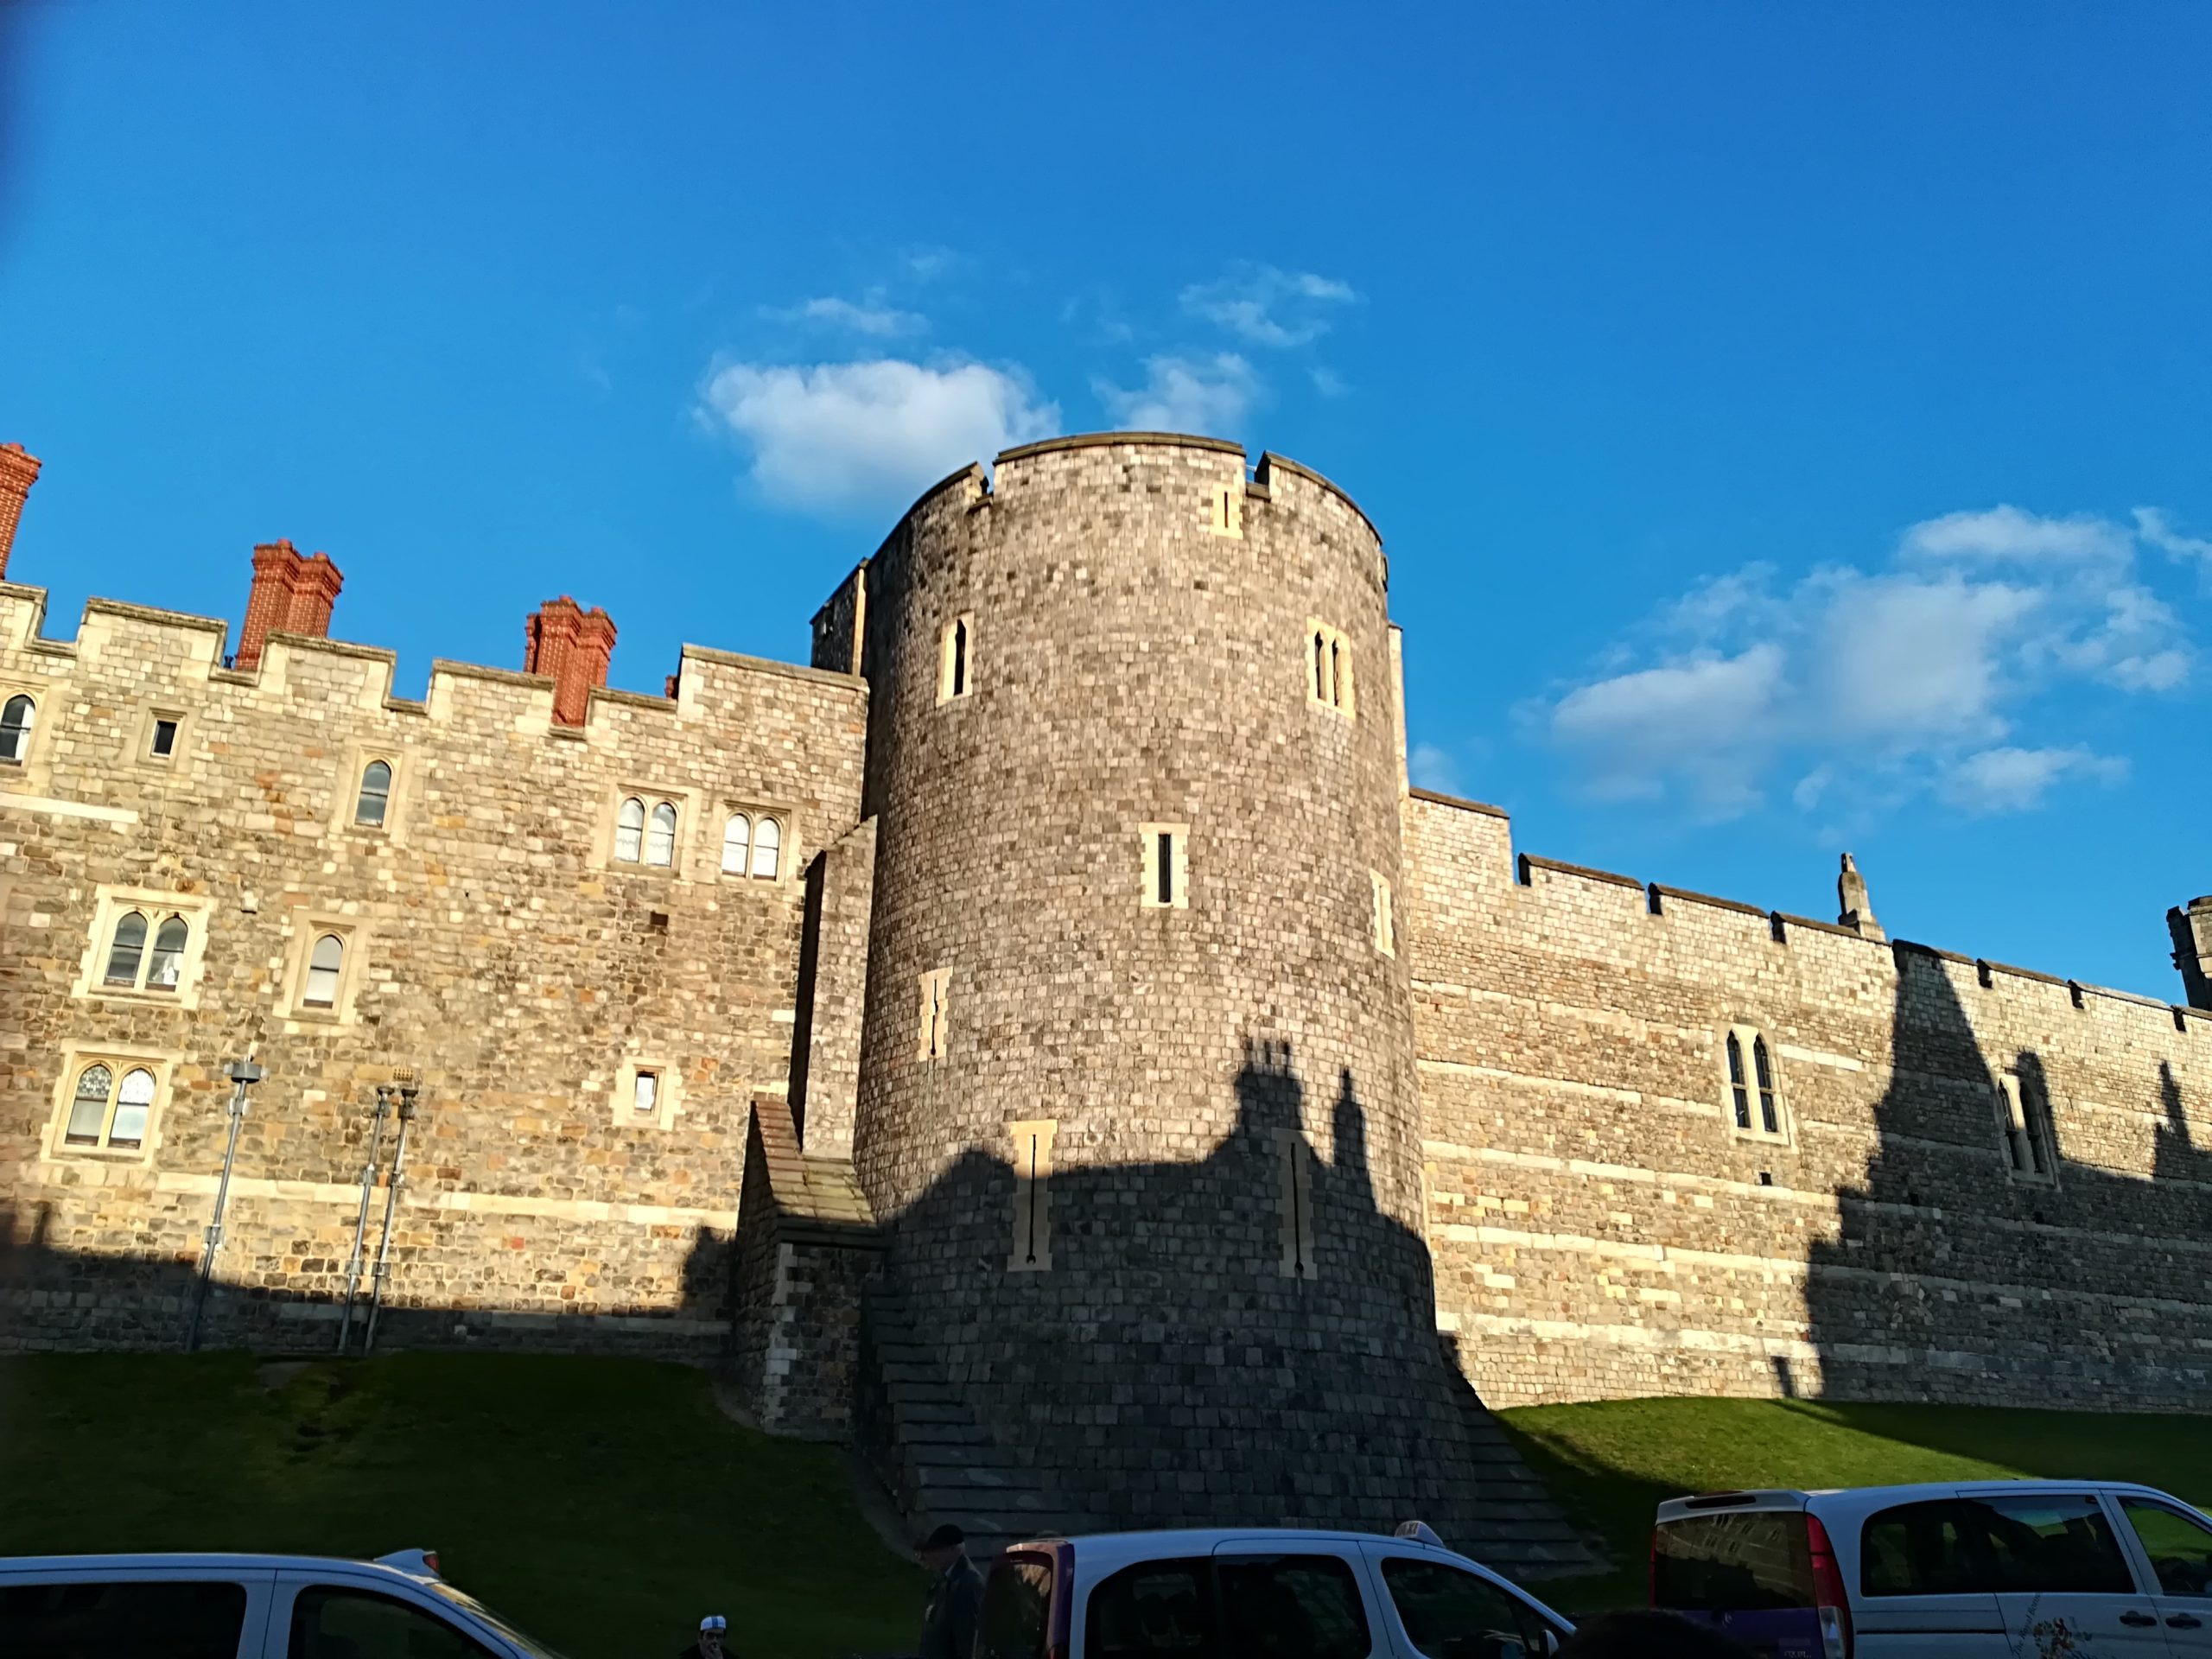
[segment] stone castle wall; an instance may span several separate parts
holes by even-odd
[[[0,1205],[28,1253],[0,1288],[0,1345],[174,1345],[224,1154],[227,1063],[251,1052],[264,1068],[239,1140],[210,1341],[324,1341],[352,1246],[373,1085],[414,1071],[422,1088],[395,1231],[388,1330],[406,1340],[512,1339],[705,1353],[721,1340],[751,1096],[788,1088],[807,865],[858,823],[866,690],[853,678],[688,649],[672,700],[597,691],[580,728],[554,724],[551,681],[440,663],[422,703],[391,698],[389,653],[273,635],[254,674],[222,667],[223,624],[94,601],[73,642],[41,639],[41,592],[0,585],[0,699],[29,690],[40,709],[26,765],[0,766]],[[66,1144],[67,1097],[86,1063],[151,1067],[161,1081],[143,1147],[130,1152]],[[192,918],[183,980],[175,991],[112,990],[101,982],[113,914],[123,906]],[[630,792],[680,809],[672,868],[620,864],[613,855],[617,805]],[[785,839],[776,880],[722,874],[724,815],[739,808],[777,813]],[[302,1005],[308,949],[333,929],[349,939],[336,1006]],[[353,822],[363,767],[378,758],[395,768],[389,813],[381,829]],[[663,1068],[656,1110],[640,1115],[623,1092],[638,1065]],[[149,719],[180,721],[172,759],[149,756]]]
[[[1438,1311],[1470,1377],[1491,1405],[1662,1394],[1777,1394],[2144,1408],[2202,1406],[2212,1390],[2212,1016],[1808,921],[1529,858],[1516,863],[1507,819],[1495,810],[1416,794],[1406,806],[1414,988]],[[1778,1072],[1782,1138],[1735,1133],[1722,1045],[1731,1027],[1764,1033]],[[1998,1075],[2012,1070],[2046,1103],[2057,1178],[2049,1184],[2013,1175],[1999,1126]]]
[[[1402,960],[1377,945],[1376,878],[1400,883],[1397,752],[1382,552],[1370,525],[1332,486],[1270,456],[1249,481],[1241,449],[1205,441],[1125,435],[1040,445],[1001,456],[993,490],[972,470],[928,495],[866,568],[864,668],[874,697],[866,807],[880,829],[855,1156],[906,1306],[988,1430],[1079,1509],[1155,1525],[1254,1516],[1394,1523],[1418,1494],[1441,1517],[1469,1495],[1446,1490],[1459,1408],[1435,1351],[1420,1224],[1412,1029]],[[1316,619],[1353,687],[1347,713],[1313,695]],[[948,1034],[941,1057],[925,1054],[925,978],[944,973]],[[1182,835],[1168,904],[1157,903],[1156,827]],[[946,696],[945,637],[957,625],[973,688]]]

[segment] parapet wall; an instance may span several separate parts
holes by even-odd
[[[1513,853],[1509,822],[1494,810],[1417,794],[1406,805],[1408,902],[1428,1204],[1440,1315],[1469,1375],[1491,1405],[1693,1392],[2202,1408],[2212,1375],[2211,1016],[2137,997]],[[1777,1087],[1780,1134],[1736,1131],[1724,1047],[1730,1029],[1764,1036]],[[1999,1076],[2009,1071],[2041,1107],[2055,1179],[2014,1173],[2003,1132]]]
[[[0,1181],[10,1231],[39,1246],[0,1287],[0,1344],[168,1344],[181,1335],[178,1278],[188,1280],[223,1160],[226,1063],[252,1052],[265,1069],[241,1135],[219,1280],[230,1288],[211,1339],[325,1340],[352,1247],[374,1085],[415,1072],[423,1090],[399,1208],[391,1293],[399,1338],[626,1345],[694,1355],[720,1339],[751,1097],[789,1090],[807,866],[857,823],[868,700],[857,679],[688,646],[672,699],[596,690],[578,727],[555,723],[551,680],[442,661],[420,702],[392,697],[391,652],[275,633],[251,673],[221,667],[222,623],[96,600],[71,641],[40,638],[41,591],[0,585],[0,697],[28,692],[39,708],[22,764],[0,767]],[[151,1071],[157,1086],[140,1146],[71,1145],[73,1094],[92,1065]],[[129,910],[187,919],[190,939],[173,990],[106,983],[115,922]],[[616,818],[632,796],[677,811],[667,865],[619,854]],[[736,812],[777,821],[780,843],[772,875],[724,872],[724,827]],[[308,957],[323,937],[345,943],[331,1005],[311,1001]],[[391,768],[381,823],[360,823],[359,791],[372,762]],[[171,754],[155,753],[155,721],[172,723]]]

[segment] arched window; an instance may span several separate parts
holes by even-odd
[[[1317,630],[1313,638],[1313,695],[1318,701],[1327,702],[1331,701],[1327,669],[1327,641],[1324,632]]]
[[[672,865],[677,821],[677,810],[671,804],[661,801],[652,809],[650,831],[646,840],[645,861],[654,867],[667,868]]]
[[[1755,1073],[1760,1107],[1762,1131],[1767,1135],[1777,1135],[1781,1132],[1771,1066],[1763,1035],[1754,1034],[1752,1046]]]
[[[144,915],[134,910],[124,914],[118,922],[113,934],[104,980],[107,985],[137,988],[148,932],[148,923]]]
[[[741,813],[731,816],[726,825],[721,868],[723,873],[736,875],[746,875],[749,866],[752,831],[751,818],[747,815]]]
[[[35,704],[29,696],[19,695],[10,698],[0,708],[0,762],[21,764],[27,759],[30,734],[35,721]]]
[[[188,925],[181,916],[172,916],[162,922],[156,932],[146,984],[147,989],[173,991],[177,988],[181,974],[181,960],[188,937]]]
[[[645,819],[645,809],[642,801],[635,797],[624,799],[619,812],[615,842],[615,856],[618,861],[634,864],[640,861],[643,834]]]
[[[1751,1127],[1751,1107],[1742,1048],[1738,1034],[1732,1030],[1726,1036],[1726,1056],[1735,1127],[1740,1130],[1748,1130]]]
[[[755,829],[751,868],[751,876],[773,880],[778,876],[780,846],[780,825],[773,817],[764,816],[759,819]]]
[[[961,615],[944,624],[941,634],[940,668],[937,700],[941,703],[963,698],[972,694],[975,677],[974,646],[974,622],[971,615]]]
[[[142,1147],[155,1090],[154,1073],[144,1068],[135,1068],[125,1074],[118,1092],[117,1107],[107,1135],[106,1144],[114,1148],[136,1150]]]
[[[65,1141],[72,1145],[98,1145],[105,1129],[110,1097],[114,1085],[112,1071],[106,1065],[98,1064],[86,1067],[79,1077],[73,1097],[71,1112],[65,1133]]]
[[[334,1008],[337,999],[345,949],[344,940],[336,934],[325,934],[315,942],[310,956],[302,1003],[307,1007]]]
[[[359,789],[354,822],[359,825],[380,828],[385,822],[392,782],[392,769],[387,762],[378,760],[371,762],[364,770]]]
[[[2054,1179],[2054,1168],[2043,1103],[2034,1096],[2016,1072],[2005,1071],[1998,1077],[1998,1106],[2000,1131],[2012,1173],[2018,1179],[2048,1181]]]
[[[968,628],[964,620],[957,620],[954,626],[951,695],[956,697],[965,695],[967,680]]]

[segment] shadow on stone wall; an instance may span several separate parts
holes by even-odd
[[[1821,1354],[1817,1392],[1826,1398],[2075,1407],[2202,1409],[2212,1390],[2212,1300],[2205,1291],[2212,1238],[2212,1153],[2192,1143],[2177,1080],[2162,1062],[2157,1085],[2164,1120],[2155,1127],[2152,1175],[2144,1179],[2069,1161],[2057,1125],[2093,1104],[2054,1097],[2048,1067],[2039,1052],[2023,1049],[1999,1064],[2017,1074],[2056,1173],[2054,1181],[2015,1177],[2003,1142],[1999,1084],[1940,955],[1899,943],[1893,1024],[1894,1078],[1875,1109],[1880,1141],[1860,1187],[1842,1190],[1840,1236],[1811,1250],[1806,1294],[1811,1340]],[[1778,1361],[1782,1393],[1816,1391]]]
[[[496,1348],[626,1353],[708,1362],[721,1356],[732,1319],[733,1234],[701,1226],[686,1249],[677,1306],[601,1305],[574,1313],[486,1301],[459,1304],[410,1293],[409,1263],[418,1247],[395,1243],[391,1280],[378,1325],[378,1347]],[[184,1345],[199,1279],[199,1256],[81,1253],[51,1243],[51,1206],[0,1201],[0,1352],[29,1349],[175,1351]],[[200,1346],[321,1353],[335,1351],[344,1299],[286,1283],[243,1284],[226,1275],[220,1257],[202,1315]],[[249,1249],[268,1249],[270,1239],[254,1236],[255,1220],[232,1211],[229,1264]],[[366,1263],[353,1316],[352,1350],[359,1353],[370,1303]],[[473,1249],[497,1249],[498,1217],[485,1217]],[[374,1249],[378,1223],[372,1208],[367,1249]],[[317,1277],[343,1273],[343,1256]],[[454,1247],[448,1241],[436,1249],[442,1257]]]
[[[1012,1162],[970,1150],[886,1224],[891,1249],[883,1281],[995,1447],[1044,1475],[1071,1507],[1121,1526],[1325,1525],[1386,1531],[1412,1516],[1427,1520],[1459,1547],[1494,1548],[1521,1564],[1581,1559],[1578,1545],[1438,1343],[1427,1247],[1377,1202],[1367,1109],[1349,1067],[1335,1075],[1326,1160],[1306,1128],[1306,1091],[1287,1042],[1249,1037],[1233,1076],[1234,1124],[1211,1150],[1190,1161],[1099,1162],[1070,1132],[1116,1111],[1143,1118],[1149,1102],[1038,1099],[1034,1111],[1062,1124],[1047,1185],[1043,1271],[1022,1269],[1035,1242],[1021,1235]]]

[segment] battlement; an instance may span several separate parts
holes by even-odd
[[[1638,955],[1638,931],[1677,922],[1690,931],[1687,958],[1700,949],[1730,960],[1812,945],[1843,951],[1861,963],[1884,962],[1892,974],[1898,955],[1917,956],[1970,970],[1972,986],[1989,991],[2008,983],[2077,1013],[2107,1004],[2122,1019],[2183,1035],[2212,1036],[2212,1007],[2180,1004],[1910,941],[1889,939],[1840,921],[1826,921],[1513,849],[1510,814],[1495,805],[1414,789],[1413,812],[1434,810],[1465,820],[1434,840],[1454,866],[1501,903],[1522,907],[1529,931],[1596,959]],[[2208,943],[2212,943],[2212,901],[2199,900],[2202,910],[2172,912],[2177,918],[2202,918]]]

